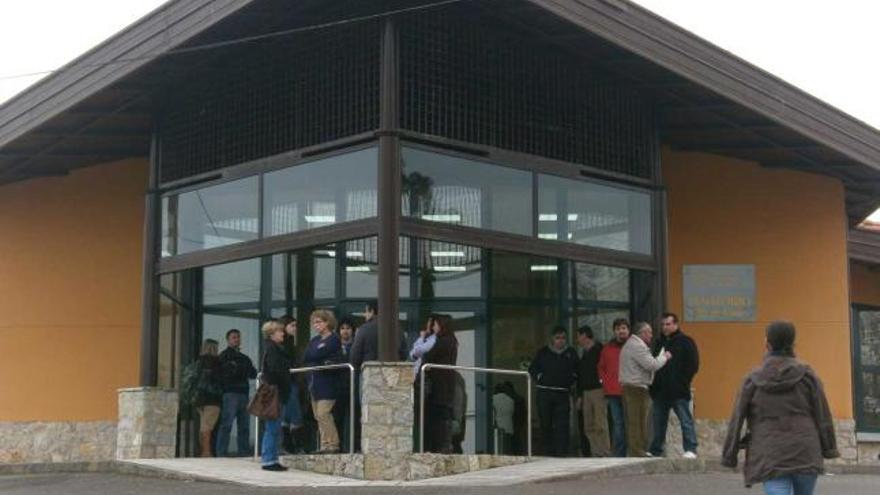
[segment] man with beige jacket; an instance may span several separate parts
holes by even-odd
[[[619,379],[622,386],[622,393],[624,413],[626,419],[627,453],[629,457],[646,457],[646,448],[648,440],[648,421],[651,403],[648,388],[652,382],[655,371],[663,367],[671,356],[669,352],[662,349],[656,358],[649,352],[653,334],[651,325],[645,322],[640,322],[635,325],[635,332],[628,340],[621,351]]]

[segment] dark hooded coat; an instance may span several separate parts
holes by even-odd
[[[743,472],[747,486],[778,477],[794,474],[817,474],[823,472],[823,458],[838,457],[832,416],[820,380],[810,367],[791,356],[768,355],[761,366],[747,376],[740,392],[730,420],[722,457],[722,465],[736,467],[740,448],[746,450]]]

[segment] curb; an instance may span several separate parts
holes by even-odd
[[[604,479],[633,476],[665,474],[708,473],[706,462],[702,460],[674,459],[646,459],[641,463],[609,467],[575,473],[551,476],[530,482],[526,484],[539,484],[563,481],[572,481],[592,479]]]

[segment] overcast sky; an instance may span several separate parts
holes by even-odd
[[[643,6],[862,120],[880,130],[880,66],[877,50],[880,45],[880,32],[875,25],[880,17],[880,1],[869,0],[636,0]],[[36,81],[39,77],[7,78],[15,75],[54,69],[59,67],[162,4],[162,0],[26,0],[4,4],[0,22],[0,103]]]

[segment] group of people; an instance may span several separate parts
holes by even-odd
[[[277,386],[282,412],[280,418],[264,421],[261,456],[263,469],[274,471],[287,469],[278,462],[279,443],[290,453],[302,453],[305,440],[304,408],[299,379],[289,371],[295,368],[350,363],[359,374],[362,363],[378,359],[377,302],[368,302],[364,311],[365,323],[357,329],[351,319],[343,319],[339,324],[331,311],[323,309],[314,310],[309,318],[310,327],[316,335],[310,340],[299,360],[297,353],[298,321],[289,315],[266,321],[260,329],[265,342],[259,368],[261,381]],[[186,368],[182,381],[182,399],[198,412],[200,423],[200,456],[228,456],[232,424],[237,422],[237,455],[245,456],[250,448],[247,406],[249,399],[249,381],[258,377],[258,371],[249,357],[241,351],[241,332],[233,328],[226,333],[227,348],[220,352],[217,340],[205,339],[198,359]],[[426,451],[460,454],[465,427],[464,419],[467,400],[463,377],[453,370],[436,369],[427,374],[425,428]],[[340,432],[359,438],[359,421],[355,421],[356,431],[348,431],[350,408],[350,387],[358,387],[358,380],[352,385],[347,370],[332,369],[308,372],[305,380],[307,395],[320,439],[320,448],[316,453],[339,453],[342,444]],[[428,363],[452,365],[457,363],[458,342],[451,327],[451,318],[445,315],[431,315],[407,354],[415,362],[416,378],[414,385],[418,394],[420,366]],[[359,394],[355,393],[356,401],[355,415],[360,415]]]
[[[538,351],[528,370],[536,382],[538,410],[545,455],[566,457],[571,452],[569,425],[572,401],[580,409],[583,419],[583,432],[590,455],[596,457],[663,456],[669,413],[674,410],[681,424],[685,458],[696,458],[697,438],[691,406],[691,383],[699,368],[699,354],[695,341],[681,331],[677,314],[663,313],[661,335],[654,339],[652,326],[646,322],[637,322],[633,333],[626,318],[613,321],[613,338],[604,345],[596,339],[592,328],[586,324],[576,330],[576,347],[568,346],[568,332],[559,325],[552,330],[550,343]],[[654,432],[649,440],[648,431]]]
[[[613,321],[613,337],[604,344],[598,341],[589,325],[576,329],[576,347],[569,346],[567,330],[559,325],[552,330],[550,343],[538,351],[528,369],[536,383],[536,397],[544,454],[552,456],[570,455],[569,428],[572,401],[581,412],[584,438],[591,456],[646,457],[663,456],[670,411],[677,415],[682,431],[682,446],[685,458],[696,458],[698,444],[692,409],[691,384],[701,365],[695,341],[681,330],[677,314],[663,313],[657,339],[649,322],[637,322],[632,330],[626,318]],[[723,450],[722,464],[736,467],[740,449],[748,450],[744,472],[747,484],[764,483],[766,493],[812,493],[824,458],[838,457],[831,413],[820,381],[810,367],[794,358],[795,326],[780,320],[766,327],[766,356],[761,366],[747,376],[736,401]],[[278,419],[265,421],[262,449],[262,468],[273,472],[287,469],[278,462],[279,442],[291,453],[301,452],[304,423],[299,384],[289,371],[301,365],[307,367],[349,362],[359,371],[362,363],[378,359],[377,306],[375,302],[365,305],[366,323],[357,329],[347,318],[338,325],[332,311],[316,310],[310,316],[310,326],[317,334],[309,341],[300,363],[296,354],[297,320],[288,316],[267,321],[261,328],[266,341],[260,365],[263,381],[277,385],[284,412]],[[226,333],[226,348],[220,353],[217,340],[205,339],[198,359],[184,370],[180,394],[199,413],[201,456],[228,455],[232,424],[237,423],[237,453],[244,456],[249,449],[248,406],[249,381],[259,374],[249,357],[241,352],[241,331],[233,329]],[[428,452],[461,453],[467,400],[463,378],[457,371],[439,368],[426,373],[425,441]],[[308,373],[306,382],[311,409],[320,433],[320,453],[340,452],[340,431],[347,422],[349,389],[348,372],[328,370]],[[456,365],[459,346],[447,315],[431,315],[406,354],[414,363],[416,408],[420,403],[420,376],[426,363]],[[509,383],[497,385],[493,398],[496,429],[509,437],[515,429],[514,404],[525,403]]]
[[[656,340],[650,323],[638,322],[632,333],[627,319],[613,321],[613,338],[604,345],[596,341],[589,325],[577,328],[577,349],[567,346],[567,331],[562,327],[553,328],[550,343],[538,351],[528,370],[537,382],[537,402],[546,455],[564,456],[569,454],[569,420],[572,394],[583,415],[583,430],[592,456],[616,456],[654,457],[663,455],[670,411],[677,415],[681,426],[684,458],[696,458],[698,444],[692,409],[691,384],[699,369],[699,353],[694,340],[682,332],[677,315],[664,312],[661,321],[661,333]],[[809,366],[796,359],[794,352],[796,329],[790,321],[774,321],[767,326],[765,334],[765,356],[760,366],[746,376],[736,400],[723,449],[722,466],[737,467],[740,450],[747,450],[743,471],[747,487],[761,482],[767,494],[812,495],[819,473],[823,472],[823,459],[838,457],[832,415],[819,378]]]

